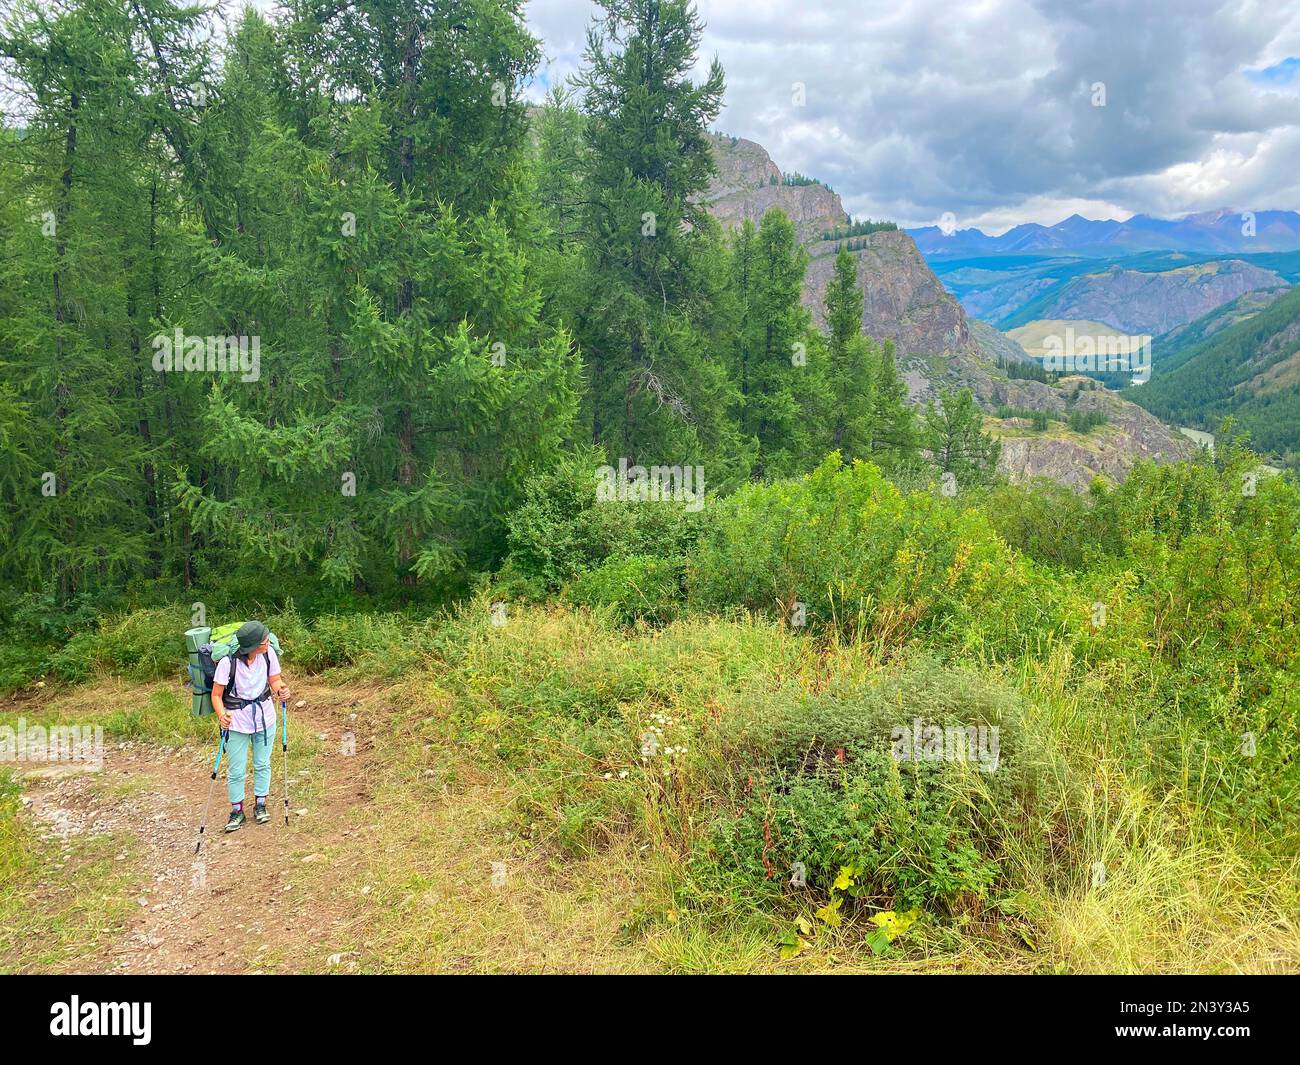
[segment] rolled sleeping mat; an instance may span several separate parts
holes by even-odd
[[[192,690],[192,715],[197,716],[205,716],[213,713],[210,695],[205,679],[199,652],[210,642],[211,632],[210,627],[195,627],[186,631],[185,636],[188,672]]]
[[[195,653],[205,644],[210,642],[211,631],[210,627],[202,626],[189,629],[185,634],[187,652]]]

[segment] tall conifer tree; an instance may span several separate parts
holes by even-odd
[[[713,333],[720,255],[718,228],[699,201],[715,168],[707,128],[720,110],[724,77],[716,59],[700,85],[690,80],[703,27],[689,0],[604,0],[601,15],[590,30],[580,84],[586,123],[583,236],[587,264],[584,296],[574,322],[589,374],[586,407],[593,438],[611,454],[646,463],[718,461],[735,466],[739,440],[729,419],[731,386]]]

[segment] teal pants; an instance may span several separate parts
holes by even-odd
[[[244,802],[245,797],[248,754],[251,745],[253,755],[254,785],[254,797],[266,798],[269,794],[271,781],[271,753],[273,734],[267,731],[251,734],[229,731],[226,743],[227,759],[227,781],[228,799],[232,804]]]

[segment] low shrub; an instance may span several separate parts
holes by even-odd
[[[637,620],[664,622],[670,619],[682,598],[683,567],[679,561],[644,555],[611,559],[577,577],[565,590],[565,597],[571,602],[596,609],[608,608],[616,620],[625,625]]]
[[[1037,562],[1075,570],[1085,563],[1085,551],[1096,546],[1091,508],[1087,498],[1062,485],[1040,478],[1030,484],[1015,485],[1003,484],[991,489],[982,507],[995,530],[1007,544]]]
[[[188,623],[179,608],[160,607],[135,611],[102,619],[99,626],[75,634],[60,647],[45,650],[37,666],[41,674],[47,673],[72,682],[84,681],[100,673],[112,673],[133,680],[149,680],[171,675],[178,675],[184,670],[184,643],[182,634]]]
[[[1001,539],[983,514],[933,492],[902,493],[873,466],[858,462],[844,469],[833,456],[805,478],[746,487],[717,505],[717,513],[690,561],[688,580],[690,606],[705,611],[739,607],[781,618],[792,624],[835,628],[892,648],[924,633],[962,644],[984,643],[1015,652],[1028,634],[1051,624],[1050,598],[1031,592],[1033,576]]]
[[[394,676],[419,658],[420,632],[432,627],[434,623],[391,613],[329,614],[315,617],[309,625],[296,611],[291,609],[268,617],[266,621],[281,641],[286,667],[305,673],[315,673],[331,668],[367,662],[384,665],[379,675]]]
[[[954,909],[987,898],[999,879],[1009,823],[1025,822],[1034,816],[1043,764],[1025,727],[1021,698],[974,673],[929,664],[891,672],[858,691],[765,699],[736,708],[721,720],[717,788],[732,800],[694,856],[694,870],[700,890],[731,893],[733,902],[767,900],[791,890],[791,880],[825,900],[846,868],[853,883],[850,898],[884,908]]]
[[[501,580],[533,580],[552,592],[606,561],[637,556],[652,556],[665,562],[682,559],[691,548],[706,520],[704,512],[689,512],[683,503],[670,501],[597,501],[596,470],[605,462],[598,452],[584,452],[567,459],[553,470],[535,478],[527,485],[524,502],[508,519],[509,554],[502,571]]]

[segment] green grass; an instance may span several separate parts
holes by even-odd
[[[50,699],[23,708],[0,713],[0,724],[16,728],[21,718],[29,725],[54,726],[100,726],[107,740],[147,742],[163,746],[175,746],[190,742],[205,743],[215,738],[216,730],[212,716],[196,717],[191,713],[189,692],[178,685],[175,689],[161,689],[151,685],[125,683],[119,678],[106,676],[99,684],[56,690]]]
[[[375,735],[366,785],[372,798],[349,813],[364,849],[331,890],[357,911],[357,941],[334,944],[366,971],[961,972],[1177,972],[1293,971],[1300,966],[1295,863],[1211,813],[1216,804],[1235,801],[1194,765],[1204,757],[1205,729],[1192,718],[1161,718],[1150,677],[1074,656],[1064,643],[1048,654],[999,665],[967,650],[949,662],[912,643],[883,653],[873,641],[802,631],[749,615],[684,617],[664,625],[620,624],[605,610],[520,605],[497,627],[485,595],[427,633],[430,658],[395,680],[366,675],[363,661],[337,666],[324,675],[355,696]],[[130,868],[94,841],[74,840],[70,859],[34,837],[17,813],[11,784],[0,807],[0,928],[0,956],[17,972],[69,969],[110,941],[130,914]],[[915,714],[995,717],[1004,729],[1002,775],[940,771],[880,828],[898,831],[909,816],[923,835],[899,840],[900,857],[872,851],[878,832],[846,810],[889,790],[885,778],[855,796],[854,767],[868,765],[886,724]],[[183,691],[110,680],[58,692],[24,716],[44,724],[98,721],[112,737],[165,746],[211,739],[211,722],[193,722]],[[873,914],[918,908],[917,923],[879,955],[867,944]],[[963,848],[991,875],[951,880],[926,862]],[[825,849],[802,888],[790,884],[786,867],[797,844]],[[853,897],[832,887],[841,842],[862,891]],[[294,768],[312,765],[326,752],[317,737],[297,734]],[[640,744],[650,726],[681,755],[645,759]],[[294,806],[320,804],[319,774],[294,782]],[[489,886],[489,866],[501,859],[513,870],[506,891]],[[920,843],[935,825],[947,843],[928,860]],[[838,926],[817,913],[843,894]],[[812,801],[788,805],[800,788]]]
[[[134,910],[134,860],[115,861],[125,846],[119,839],[73,837],[64,851],[56,843],[40,838],[28,822],[19,818],[19,788],[8,773],[0,769],[0,965],[6,973],[41,973],[75,971],[121,933]]]
[[[0,694],[10,693],[37,683],[83,683],[104,675],[141,682],[183,676],[186,662],[183,634],[191,625],[191,605],[178,603],[101,617],[96,625],[79,631],[61,644],[31,644],[12,632],[0,644]],[[320,614],[307,621],[291,606],[267,613],[262,618],[279,637],[285,657],[301,673],[315,673],[334,668],[361,665],[369,675],[395,678],[421,661],[423,636],[431,624],[422,618],[395,613]]]
[[[1190,776],[1184,786],[1147,764],[1153,734],[1134,728],[1143,700],[1141,683],[1062,655],[970,676],[920,656],[913,667],[879,660],[862,644],[835,645],[752,619],[687,618],[662,627],[621,627],[587,610],[520,608],[502,629],[491,626],[486,598],[440,631],[436,684],[411,697],[398,729],[417,741],[403,746],[401,777],[413,779],[432,747],[465,753],[500,787],[508,816],[492,830],[539,855],[593,869],[606,860],[620,864],[629,847],[643,858],[622,876],[628,934],[659,968],[683,972],[837,968],[913,971],[1262,971],[1300,967],[1293,915],[1300,909],[1292,864],[1258,857],[1250,841],[1200,813],[1201,805],[1220,800]],[[922,901],[919,923],[878,959],[864,944],[871,914],[904,906],[878,883],[844,910],[848,919],[836,929],[815,916],[835,892],[814,876],[803,890],[763,873],[760,841],[746,862],[709,846],[719,822],[752,806],[750,763],[737,754],[737,730],[757,752],[803,743],[798,731],[850,727],[873,699],[922,705],[972,708],[983,698],[1018,708],[1020,741],[1007,736],[1006,778],[975,773],[941,782],[950,830],[960,828],[995,871],[993,882]],[[655,715],[672,722],[664,741],[688,752],[669,772],[640,758],[639,736]],[[803,920],[811,929],[797,958],[781,959],[777,942]],[[409,913],[399,910],[375,917],[388,934],[409,945]],[[847,723],[819,725],[800,706],[848,707]],[[1163,738],[1191,760],[1201,739],[1191,727]],[[840,843],[833,820],[821,844]],[[755,733],[767,706],[779,714]],[[1098,861],[1108,870],[1103,882],[1091,880]],[[835,804],[833,788],[819,802]]]

